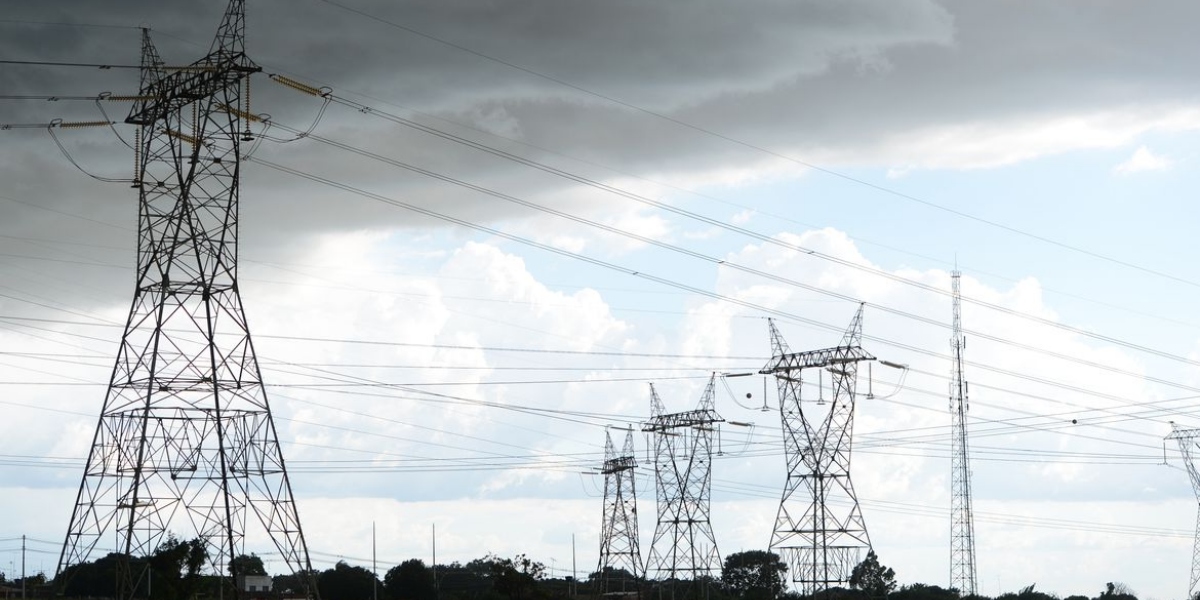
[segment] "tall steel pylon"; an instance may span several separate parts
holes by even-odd
[[[966,414],[969,410],[968,389],[963,370],[963,353],[966,345],[961,326],[961,294],[960,273],[956,269],[952,274],[952,328],[951,347],[953,363],[950,384],[950,409],[952,416],[951,489],[951,532],[950,585],[963,596],[972,596],[976,594],[977,584],[971,489],[971,477],[967,437]]]
[[[777,383],[787,469],[787,477],[769,547],[786,562],[800,594],[811,595],[848,583],[852,568],[861,561],[863,549],[872,547],[850,476],[850,464],[858,362],[875,360],[861,346],[862,306],[860,306],[839,345],[833,348],[792,353],[773,320],[768,320],[773,356],[760,373],[775,376]],[[802,403],[802,372],[806,369],[822,369],[829,372],[832,394],[826,410],[822,391],[808,409]],[[814,418],[823,410],[824,418]]]
[[[1165,438],[1178,441],[1182,458],[1196,497],[1200,502],[1200,473],[1197,469],[1194,458],[1200,441],[1200,429],[1181,429],[1172,422],[1173,432]],[[1188,598],[1194,598],[1199,590],[1200,580],[1200,511],[1198,511],[1194,540]]]
[[[138,126],[135,183],[139,198],[137,273],[134,296],[57,567],[60,584],[70,579],[72,568],[114,547],[119,556],[115,597],[124,600],[148,593],[148,567],[143,558],[156,550],[169,532],[183,539],[203,538],[213,574],[238,579],[234,558],[244,553],[248,526],[266,534],[290,569],[307,579],[311,565],[243,308],[237,281],[238,211],[241,144],[250,134],[242,128],[249,117],[249,76],[261,70],[245,55],[245,0],[231,0],[208,55],[184,68],[165,68],[146,30],[142,36],[141,90],[126,122]]]
[[[644,576],[644,568],[640,552],[637,515],[635,477],[636,462],[634,451],[633,430],[627,432],[621,453],[616,452],[610,433],[606,430],[605,458],[602,469],[605,481],[600,547],[600,557],[598,567],[600,593],[636,591],[636,582]]]
[[[666,414],[663,403],[651,384],[652,418],[644,424],[643,431],[653,433],[655,441],[655,468],[658,515],[647,568],[660,580],[692,582],[684,596],[706,597],[707,583],[721,567],[721,560],[710,519],[711,475],[714,431],[723,420],[715,409],[715,374],[707,385],[696,410]]]

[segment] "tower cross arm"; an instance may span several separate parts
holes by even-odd
[[[635,458],[631,456],[624,456],[606,460],[602,468],[601,473],[606,475],[636,468]]]
[[[643,425],[642,432],[665,432],[671,429],[686,427],[709,427],[714,423],[725,422],[714,410],[696,410],[678,413],[659,415]]]
[[[875,360],[875,357],[857,346],[840,346],[824,349],[783,354],[772,358],[758,373],[767,375],[809,368],[818,368],[854,362]]]
[[[1200,429],[1183,429],[1175,428],[1172,433],[1165,437],[1166,440],[1174,440],[1178,442],[1185,467],[1198,499],[1200,499],[1200,472],[1194,462],[1194,453],[1197,441],[1200,437]]]
[[[215,59],[211,56],[198,60],[188,67],[172,71],[153,82],[150,88],[141,90],[141,95],[145,97],[134,105],[125,123],[140,125],[151,125],[193,102],[213,95],[227,86],[234,80],[262,70],[243,55]]]

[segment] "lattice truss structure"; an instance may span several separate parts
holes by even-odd
[[[600,557],[597,570],[600,578],[600,594],[629,591],[632,586],[646,574],[640,552],[636,499],[636,463],[634,449],[633,430],[626,431],[623,449],[617,453],[610,433],[606,430],[605,458],[601,471],[604,476],[604,501],[600,541]]]
[[[1166,439],[1177,441],[1179,446],[1182,458],[1196,497],[1200,504],[1200,472],[1196,469],[1195,458],[1200,447],[1200,429],[1182,429],[1172,423],[1173,431]],[[1187,598],[1195,598],[1200,586],[1200,511],[1198,511],[1193,548],[1193,553],[1188,594]]]
[[[759,373],[776,377],[787,467],[787,476],[769,548],[788,564],[797,593],[808,595],[847,584],[853,567],[861,561],[863,550],[871,547],[866,527],[850,477],[851,448],[858,363],[875,359],[861,348],[862,307],[860,306],[839,345],[833,348],[792,353],[773,320],[768,320],[773,357]],[[802,374],[805,370],[820,369],[828,372],[833,395],[826,404],[819,391],[818,402],[804,396]]]
[[[952,275],[952,327],[951,348],[953,361],[949,393],[952,422],[951,481],[951,532],[950,587],[959,590],[961,596],[976,595],[977,583],[974,534],[966,415],[969,409],[968,390],[963,368],[963,353],[966,345],[961,326],[961,295],[960,272],[954,271]]]
[[[711,474],[714,434],[723,420],[715,409],[715,374],[705,388],[697,409],[687,412],[666,414],[663,403],[651,384],[652,416],[644,425],[643,431],[652,433],[654,438],[657,510],[657,522],[647,567],[658,579],[703,582],[720,572],[721,560],[710,520]]]
[[[72,567],[114,551],[121,554],[115,592],[120,600],[146,594],[148,573],[143,557],[154,552],[169,532],[184,540],[199,536],[206,541],[211,572],[236,579],[232,558],[243,554],[248,527],[265,534],[292,572],[309,573],[311,565],[241,301],[237,280],[239,177],[242,143],[247,136],[249,76],[261,70],[244,53],[245,0],[231,0],[208,55],[184,68],[165,68],[146,30],[142,34],[141,90],[126,122],[137,125],[137,170],[134,184],[139,194],[138,256],[135,293],[58,564],[56,581],[68,580]]]

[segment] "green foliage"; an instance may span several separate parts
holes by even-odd
[[[1036,584],[1032,584],[1015,593],[1008,593],[997,596],[996,600],[1059,600],[1056,596],[1041,592],[1035,591]]]
[[[201,571],[209,559],[207,545],[203,539],[197,538],[187,541],[180,540],[169,534],[167,539],[161,543],[154,553],[148,558],[151,579],[148,587],[156,599],[161,598],[168,600],[187,600],[195,595],[203,583]]]
[[[392,600],[433,600],[436,596],[434,572],[430,569],[419,559],[410,559],[391,569],[385,575],[383,584],[388,597]]]
[[[1126,584],[1119,582],[1107,582],[1105,591],[1100,594],[1097,600],[1138,600],[1134,592]]]
[[[778,555],[767,551],[753,550],[728,555],[724,561],[721,578],[725,591],[732,596],[746,600],[776,600],[781,596],[786,584],[785,579],[787,568]]]
[[[230,569],[231,573],[235,573],[242,576],[251,575],[268,575],[262,559],[255,554],[251,553],[250,555],[239,555],[231,561]]]
[[[874,550],[870,550],[864,560],[854,567],[849,580],[849,584],[852,589],[861,590],[870,598],[884,598],[896,588],[895,575],[894,569],[881,565]]]
[[[492,554],[484,559],[489,563],[494,588],[496,592],[513,600],[530,597],[536,592],[536,582],[544,577],[545,569],[544,564],[532,560],[524,554],[520,554],[511,559],[501,559]]]
[[[956,590],[943,588],[935,585],[929,585],[918,583],[902,586],[899,590],[892,592],[889,596],[889,600],[959,600],[959,594]]]
[[[310,595],[307,592],[309,586],[314,584],[319,578],[320,572],[314,569],[310,571],[303,571],[294,574],[290,573],[277,575],[273,577],[272,593],[276,597],[306,597]]]
[[[376,578],[370,571],[362,567],[352,566],[342,561],[338,561],[333,568],[322,572],[318,578],[317,585],[322,600],[371,600],[375,592]]]

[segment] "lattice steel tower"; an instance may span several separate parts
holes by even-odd
[[[968,389],[963,370],[963,356],[965,341],[961,326],[961,301],[960,274],[957,270],[952,273],[952,331],[951,346],[953,362],[950,385],[950,410],[952,414],[951,487],[951,533],[950,586],[958,590],[963,597],[976,595],[977,583],[971,489],[971,477],[967,437],[966,414],[969,410]]]
[[[861,561],[863,550],[871,546],[865,524],[850,477],[851,448],[858,363],[875,359],[861,348],[862,305],[839,345],[833,348],[792,353],[772,320],[768,320],[773,358],[759,373],[775,376],[777,382],[787,468],[787,477],[769,547],[786,562],[800,594],[809,595],[847,584],[853,567]],[[822,369],[829,372],[832,391],[827,410],[821,391],[817,402],[804,398],[810,404],[807,415],[802,400],[802,372],[806,369]]]
[[[139,193],[137,273],[134,297],[58,564],[59,581],[69,579],[71,568],[114,548],[120,555],[115,594],[121,600],[147,594],[148,566],[142,558],[154,552],[169,531],[185,540],[198,536],[206,542],[209,566],[216,575],[238,578],[233,559],[244,553],[247,530],[265,533],[291,571],[309,573],[311,565],[241,301],[237,279],[238,209],[241,144],[247,136],[249,77],[260,70],[244,53],[245,0],[231,0],[208,55],[184,68],[165,68],[146,31],[142,35],[141,90],[126,122],[138,126],[135,183]]]
[[[1200,502],[1200,473],[1197,469],[1194,458],[1200,441],[1200,429],[1179,429],[1176,424],[1172,423],[1173,432],[1165,439],[1173,439],[1178,442],[1182,458],[1196,497]],[[1198,512],[1194,541],[1190,580],[1187,598],[1194,598],[1199,590],[1200,580],[1200,512]]]
[[[711,473],[714,431],[723,420],[715,410],[715,374],[708,383],[696,410],[679,413],[665,414],[664,405],[651,384],[652,418],[644,424],[643,431],[654,433],[656,490],[658,511],[656,527],[647,568],[661,580],[690,581],[698,585],[688,587],[685,595],[704,596],[707,582],[722,565],[710,519]]]
[[[634,451],[633,430],[627,432],[621,453],[616,452],[610,433],[606,431],[605,459],[601,470],[605,478],[604,498],[598,571],[600,579],[600,593],[626,591],[645,575],[640,551],[637,515],[635,477],[636,462]]]

